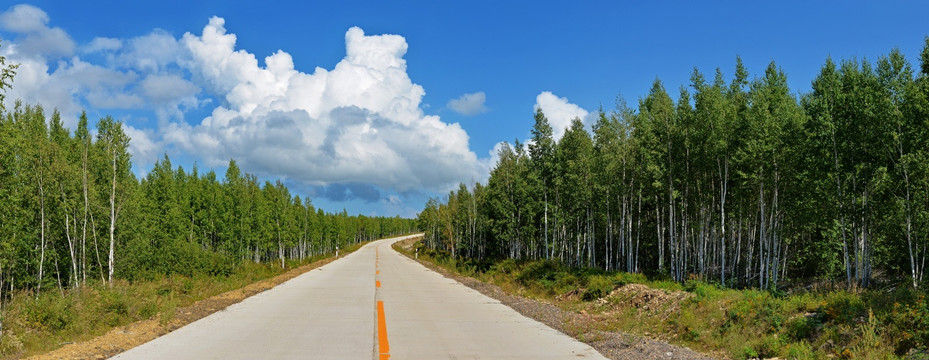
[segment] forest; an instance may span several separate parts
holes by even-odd
[[[14,292],[27,291],[38,294],[49,289],[61,290],[93,284],[112,284],[114,279],[145,280],[174,275],[226,275],[245,262],[275,263],[285,267],[290,259],[300,260],[316,255],[333,252],[336,248],[415,230],[415,220],[398,218],[350,216],[345,212],[328,213],[314,207],[309,197],[295,196],[280,180],[260,182],[256,175],[243,172],[232,159],[222,179],[212,169],[202,174],[196,165],[189,171],[173,166],[167,154],[141,179],[131,171],[130,141],[120,122],[110,117],[101,118],[93,131],[89,126],[86,114],[82,114],[75,132],[65,128],[58,110],[48,116],[42,106],[17,103],[12,110],[0,109],[0,277],[0,294],[8,300]],[[15,68],[7,67],[11,74],[2,82],[7,85]]]
[[[696,69],[674,99],[658,78],[634,108],[619,97],[615,110],[601,111],[590,132],[578,118],[560,139],[554,139],[552,128],[541,109],[536,111],[530,140],[504,145],[486,184],[463,185],[442,198],[431,198],[417,218],[430,248],[448,251],[452,256],[484,261],[504,259],[551,259],[572,267],[647,274],[682,282],[694,278],[727,287],[773,289],[796,282],[836,281],[858,289],[880,280],[918,288],[926,283],[925,270],[929,237],[929,36],[915,69],[898,49],[872,63],[865,59],[826,60],[808,92],[798,93],[788,87],[787,74],[772,61],[761,75],[751,76],[739,57],[730,77],[718,68],[710,76]]]

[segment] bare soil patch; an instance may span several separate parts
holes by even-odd
[[[617,308],[630,307],[637,309],[639,314],[645,313],[660,314],[665,319],[677,313],[682,302],[694,296],[694,294],[682,291],[672,291],[660,289],[654,289],[642,284],[628,284],[614,290],[607,296],[596,301],[601,305],[610,304],[615,304]]]

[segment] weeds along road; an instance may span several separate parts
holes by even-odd
[[[490,298],[430,270],[394,251],[390,245],[407,237],[375,241],[346,257],[304,274],[274,288],[119,355],[114,359],[373,359],[604,359],[593,348],[526,317]]]

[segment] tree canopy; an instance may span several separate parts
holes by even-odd
[[[826,60],[809,93],[797,95],[787,86],[787,75],[773,61],[753,80],[739,57],[730,80],[717,68],[710,80],[695,68],[689,86],[683,87],[675,101],[658,78],[634,110],[620,98],[614,111],[600,111],[591,132],[576,118],[560,140],[555,141],[544,113],[537,109],[530,144],[503,145],[486,185],[463,186],[444,197],[431,199],[417,219],[430,247],[449,249],[453,254],[481,259],[555,259],[572,266],[648,273],[683,281],[694,276],[729,286],[774,288],[787,279],[841,279],[850,285],[867,286],[877,269],[917,286],[923,283],[929,236],[929,40],[928,36],[917,73],[897,49],[873,63],[863,59]]]

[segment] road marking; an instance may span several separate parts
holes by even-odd
[[[378,331],[379,353],[379,360],[386,360],[390,358],[387,331],[384,308],[383,301],[377,301],[378,321]]]

